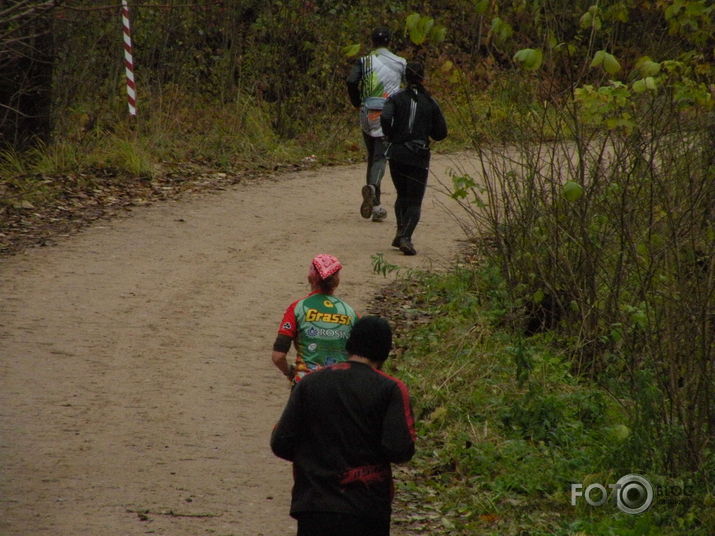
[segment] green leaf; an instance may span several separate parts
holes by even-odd
[[[346,46],[342,48],[342,52],[345,56],[350,57],[352,57],[356,55],[360,52],[361,45],[359,44],[354,44],[350,45],[346,45]]]
[[[583,194],[583,187],[579,184],[573,181],[566,181],[563,186],[563,194],[566,199],[571,202],[574,202],[581,198]]]
[[[627,7],[622,3],[618,3],[606,9],[605,19],[612,21],[616,21],[624,23],[628,22],[629,18],[629,12]]]
[[[634,81],[632,87],[634,92],[637,93],[642,93],[646,91],[647,87],[646,88],[646,83],[644,79],[639,79],[639,80]]]
[[[420,14],[416,13],[411,13],[406,19],[406,27],[408,31],[410,31],[414,29],[419,21],[421,17]]]
[[[420,45],[424,43],[427,37],[427,35],[423,32],[418,29],[413,29],[415,30],[410,31],[409,36],[412,43],[416,45]]]
[[[447,27],[439,25],[432,28],[429,35],[429,39],[431,42],[438,43],[442,42],[446,39],[447,31]]]
[[[549,32],[548,36],[547,37],[547,45],[549,49],[553,49],[557,47],[559,45],[558,41],[553,33]]]
[[[583,29],[587,29],[591,28],[593,20],[593,18],[590,12],[585,12],[581,17],[579,21],[579,26]]]
[[[602,26],[601,14],[601,10],[596,6],[590,6],[589,10],[581,16],[579,22],[579,26],[583,29],[592,29],[599,30]]]
[[[513,35],[513,29],[509,23],[498,17],[496,17],[492,20],[491,29],[492,33],[495,37],[497,41],[504,41],[509,38]]]
[[[474,8],[476,13],[480,15],[484,14],[489,6],[489,0],[473,0],[473,2]]]
[[[604,60],[604,58],[606,54],[605,50],[600,50],[595,53],[595,54],[593,59],[590,65],[593,68],[601,66]]]
[[[622,69],[615,56],[608,53],[605,53],[603,61],[603,67],[605,71],[609,74],[614,74]]]
[[[419,22],[418,26],[421,32],[423,32],[427,37],[431,31],[434,26],[434,19],[429,17],[422,17]]]
[[[537,70],[541,66],[543,58],[543,52],[539,49],[534,49],[529,48],[520,50],[514,55],[513,59],[522,65],[524,69],[531,71]]]
[[[614,74],[619,71],[621,67],[615,56],[609,53],[604,50],[600,50],[596,52],[591,63],[592,68],[601,66],[609,74]]]
[[[421,45],[426,41],[434,26],[434,19],[429,17],[423,16],[417,13],[411,13],[406,20],[406,26],[410,40],[417,45]],[[441,30],[437,32],[436,36],[439,37],[441,33],[443,39],[446,34],[446,27],[443,32]]]

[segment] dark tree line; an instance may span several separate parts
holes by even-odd
[[[54,53],[52,30],[52,11],[61,1],[51,0],[41,2],[30,0],[9,0],[0,9],[0,85],[0,146],[9,145],[16,147],[24,147],[35,139],[48,140],[51,132],[50,120],[52,76]]]

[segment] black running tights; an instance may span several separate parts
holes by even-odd
[[[397,197],[394,206],[397,225],[397,236],[410,239],[420,219],[421,213],[421,206],[426,188],[428,173],[428,169],[413,166],[391,160],[389,164],[391,177],[397,193]]]
[[[298,523],[298,529],[297,536],[389,536],[390,530],[390,521],[389,516],[377,518],[360,517],[346,514],[327,512],[308,512],[297,515]]]

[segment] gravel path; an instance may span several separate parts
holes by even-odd
[[[307,291],[306,266],[313,255],[325,251],[337,255],[345,265],[338,294],[363,312],[372,294],[388,281],[372,271],[371,255],[382,252],[387,261],[406,267],[438,268],[447,266],[463,234],[448,209],[453,202],[435,187],[429,189],[414,242],[420,254],[408,258],[389,246],[395,229],[393,214],[382,224],[361,219],[358,213],[363,165],[302,172],[137,209],[129,216],[99,222],[51,247],[31,249],[0,261],[0,536],[54,535],[290,536],[296,527],[288,515],[291,465],[274,457],[267,446],[270,433],[288,394],[288,384],[270,362],[270,348],[284,308]],[[431,186],[448,179],[449,170],[461,165],[456,157],[435,156]],[[391,207],[395,194],[387,174],[384,201]]]

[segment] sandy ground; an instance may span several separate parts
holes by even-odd
[[[0,261],[0,536],[54,535],[283,536],[294,534],[295,524],[288,515],[291,465],[273,456],[268,446],[270,432],[288,395],[288,383],[270,363],[270,350],[282,313],[289,303],[307,293],[307,262],[321,251],[337,255],[345,265],[337,294],[363,312],[372,294],[389,280],[372,272],[371,255],[382,252],[388,261],[406,267],[445,268],[464,235],[449,211],[452,202],[435,187],[462,164],[457,157],[436,157],[415,241],[419,254],[408,258],[389,246],[394,232],[394,215],[382,224],[361,219],[358,212],[364,169],[362,165],[305,172],[139,209],[127,217],[99,223],[49,248],[37,248]],[[395,192],[387,174],[384,183],[384,202],[392,207]]]

